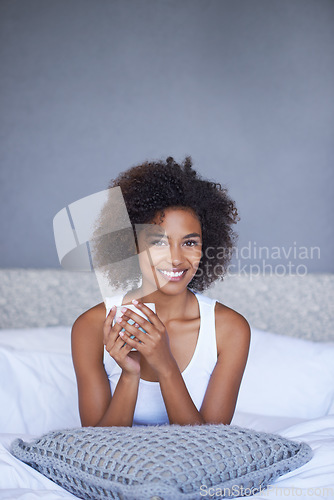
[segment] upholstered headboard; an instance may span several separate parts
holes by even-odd
[[[334,274],[310,274],[305,276],[268,276],[230,275],[205,293],[244,315],[252,326],[267,331],[314,340],[323,341],[334,341]],[[102,299],[94,273],[69,272],[59,269],[34,270],[30,269],[2,269],[0,273],[0,328],[26,328],[59,325],[71,325],[82,312],[102,301]]]

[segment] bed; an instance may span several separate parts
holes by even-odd
[[[251,348],[232,424],[260,431],[276,433],[290,439],[307,442],[313,450],[313,458],[303,466],[282,476],[255,498],[276,498],[289,497],[334,499],[334,274],[313,274],[302,276],[252,276],[246,275],[230,276],[205,293],[242,313],[250,322],[252,330]],[[38,270],[8,269],[0,271],[0,369],[1,373],[0,404],[0,499],[53,499],[77,498],[10,454],[10,444],[18,437],[28,440],[52,430],[80,427],[75,377],[70,355],[70,340],[71,324],[80,313],[102,300],[94,274],[70,272],[52,269]]]

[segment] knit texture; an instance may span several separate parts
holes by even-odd
[[[78,497],[83,499],[156,500],[195,500],[203,498],[203,493],[209,488],[222,489],[221,498],[231,498],[239,496],[250,496],[250,490],[254,493],[272,483],[277,477],[299,467],[309,461],[312,455],[311,447],[304,443],[297,443],[274,434],[263,433],[234,426],[208,424],[195,426],[168,425],[139,427],[83,428],[51,432],[29,443],[17,438],[12,444],[11,450],[14,456],[23,461]]]

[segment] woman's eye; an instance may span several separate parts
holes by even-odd
[[[164,240],[158,239],[157,240],[153,240],[149,242],[149,245],[152,246],[164,246],[169,244]]]
[[[186,246],[197,246],[198,244],[199,243],[195,240],[187,240],[185,243]]]

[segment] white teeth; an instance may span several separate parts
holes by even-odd
[[[169,277],[177,277],[181,276],[184,272],[185,271],[175,272],[171,272],[173,271],[169,272],[164,270],[159,270],[162,274],[167,275]]]

